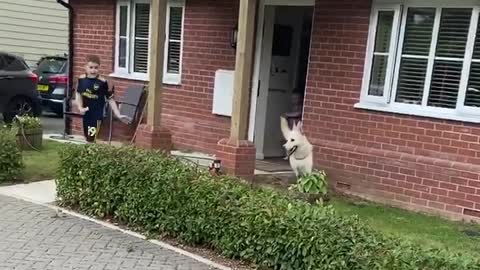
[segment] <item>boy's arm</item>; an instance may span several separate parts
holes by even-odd
[[[79,80],[77,85],[77,89],[75,92],[75,104],[77,105],[77,109],[83,114],[88,111],[88,107],[86,108],[84,108],[83,104],[83,100],[80,92],[82,92],[82,90],[80,87],[80,80]]]
[[[108,97],[108,102],[112,110],[116,117],[122,121],[123,122],[127,124],[129,124],[130,123],[132,119],[124,115],[121,115],[118,107],[117,104],[114,99],[113,96],[109,98]]]
[[[129,119],[129,117],[122,115],[121,114],[119,110],[118,106],[115,100],[114,99],[114,95],[113,88],[112,91],[107,90],[109,89],[107,80],[105,80],[105,88],[107,92],[106,93],[106,97],[108,101],[109,105],[116,117],[126,124],[128,124],[130,123],[132,119]]]
[[[75,103],[77,107],[77,108],[79,111],[82,107],[83,109],[83,101],[79,92],[77,91],[75,91]]]

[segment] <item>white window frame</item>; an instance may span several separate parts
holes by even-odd
[[[151,4],[151,0],[117,0],[116,11],[115,50],[114,72],[109,76],[113,77],[143,81],[149,81],[149,71],[146,73],[133,72],[134,54],[134,47],[135,13],[136,4],[146,3]],[[183,57],[184,29],[185,7],[185,0],[169,0],[167,4],[167,12],[165,29],[166,33],[165,43],[164,60],[163,84],[181,85],[181,80]],[[168,42],[170,14],[170,7],[182,7],[182,31],[180,49],[180,60],[179,73],[177,74],[167,72],[168,50]],[[119,67],[119,56],[120,34],[120,6],[128,6],[127,25],[127,68]],[[149,40],[150,40],[152,28],[150,19],[149,32]],[[148,51],[151,52],[150,42],[148,44]],[[150,60],[148,57],[148,68],[150,65]],[[150,17],[153,11],[150,8]]]
[[[150,63],[150,57],[147,57],[147,73],[135,72],[134,69],[134,56],[135,44],[136,36],[135,38],[136,16],[136,4],[150,4],[150,0],[135,0],[130,3],[134,5],[133,6],[131,14],[132,18],[129,27],[131,27],[130,45],[129,58],[131,64],[129,67],[131,76],[135,78],[145,78],[145,80],[148,80],[149,76],[148,68]],[[151,15],[152,11],[150,6],[149,13],[150,11],[149,18],[149,24],[148,47],[148,54],[150,54],[150,34],[152,29],[151,26]]]
[[[130,22],[131,6],[129,1],[118,1],[116,9],[116,15],[117,17],[116,21],[115,44],[115,72],[119,74],[128,74],[128,70],[130,63],[129,55],[130,47]],[[126,67],[119,67],[120,41],[120,10],[123,6],[127,7],[127,18],[126,41],[127,39],[126,46],[126,57],[125,61],[126,63]]]
[[[397,4],[380,4],[373,7],[370,20],[371,22],[371,27],[369,27],[369,33],[367,47],[367,56],[365,63],[361,99],[373,103],[386,104],[390,96],[391,88],[391,84],[393,77],[393,71],[395,62],[395,58],[398,39],[397,39],[399,28],[399,18],[401,10],[401,5]],[[374,54],[377,32],[378,13],[384,11],[393,11],[394,13],[391,36],[390,41],[386,74],[384,86],[383,96],[379,96],[369,95],[371,77],[371,73],[373,65]]]
[[[355,104],[355,108],[411,115],[476,123],[480,123],[480,108],[468,107],[464,105],[469,78],[473,52],[473,46],[475,41],[480,9],[479,2],[474,0],[461,0],[452,3],[450,0],[433,0],[429,1],[415,0],[407,0],[403,1],[393,0],[378,0],[373,2],[369,31],[362,89],[359,103]],[[441,8],[473,8],[472,16],[463,64],[462,74],[457,101],[457,105],[455,109],[432,107],[426,106],[431,82],[434,60],[442,57],[435,57],[440,21]],[[408,8],[421,8],[424,7],[436,8],[436,15],[434,25],[426,79],[425,88],[421,105],[409,104],[395,102],[396,93],[398,82],[400,65],[401,61]],[[401,11],[401,18],[397,18],[397,23],[393,23],[392,33],[400,26],[400,30],[396,32],[395,41],[395,48],[391,51],[394,59],[394,69],[389,65],[387,69],[386,84],[383,97],[373,96],[368,95],[370,80],[370,74],[372,66],[378,15],[378,11],[387,10],[393,10],[394,7]],[[392,73],[390,82],[387,81],[388,75]]]

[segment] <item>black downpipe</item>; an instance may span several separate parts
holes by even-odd
[[[74,10],[71,4],[67,3],[63,0],[57,0],[57,3],[68,9],[69,13],[69,32],[68,37],[69,41],[68,66],[68,86],[66,90],[66,97],[64,101],[64,112],[70,112],[71,110],[70,102],[73,88],[73,70],[74,48],[74,35],[73,37],[74,29],[74,17],[75,15]],[[71,131],[71,124],[70,117],[64,116],[64,137]]]

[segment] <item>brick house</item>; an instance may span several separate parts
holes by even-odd
[[[432,212],[453,218],[480,218],[480,54],[479,1],[470,0],[362,0],[70,0],[75,12],[73,40],[75,55],[73,63],[75,76],[80,75],[85,55],[93,53],[101,55],[103,71],[115,85],[118,96],[128,84],[148,84],[149,91],[147,120],[142,126],[136,143],[144,147],[155,147],[189,149],[216,155],[231,173],[247,177],[252,176],[256,158],[260,159],[283,156],[278,114],[291,110],[291,92],[297,92],[304,96],[303,107],[304,130],[315,147],[315,167],[326,169],[334,187],[348,193],[410,209]],[[133,131],[115,126],[117,139],[127,139]],[[74,133],[79,125],[73,125]]]

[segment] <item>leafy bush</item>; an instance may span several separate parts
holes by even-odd
[[[268,189],[253,189],[238,179],[228,177],[216,178],[181,163],[158,152],[140,150],[128,147],[116,148],[100,145],[90,145],[84,146],[66,145],[61,153],[61,162],[57,184],[57,189],[62,205],[78,208],[88,214],[103,217],[113,217],[129,225],[146,231],[176,237],[188,243],[207,246],[229,257],[245,259],[261,266],[276,269],[318,269],[411,270],[415,269],[430,270],[447,270],[480,269],[480,263],[474,259],[437,250],[425,250],[397,239],[387,238],[369,229],[355,217],[338,217],[331,208],[314,206]]]
[[[4,127],[0,127],[0,182],[15,180],[20,174],[24,166],[20,149],[18,148],[15,134],[17,130]]]
[[[292,190],[309,195],[319,195],[317,200],[322,206],[324,198],[327,194],[328,190],[328,182],[327,177],[325,171],[318,171],[314,170],[312,173],[304,175],[298,179],[297,183],[290,186],[288,190]]]

